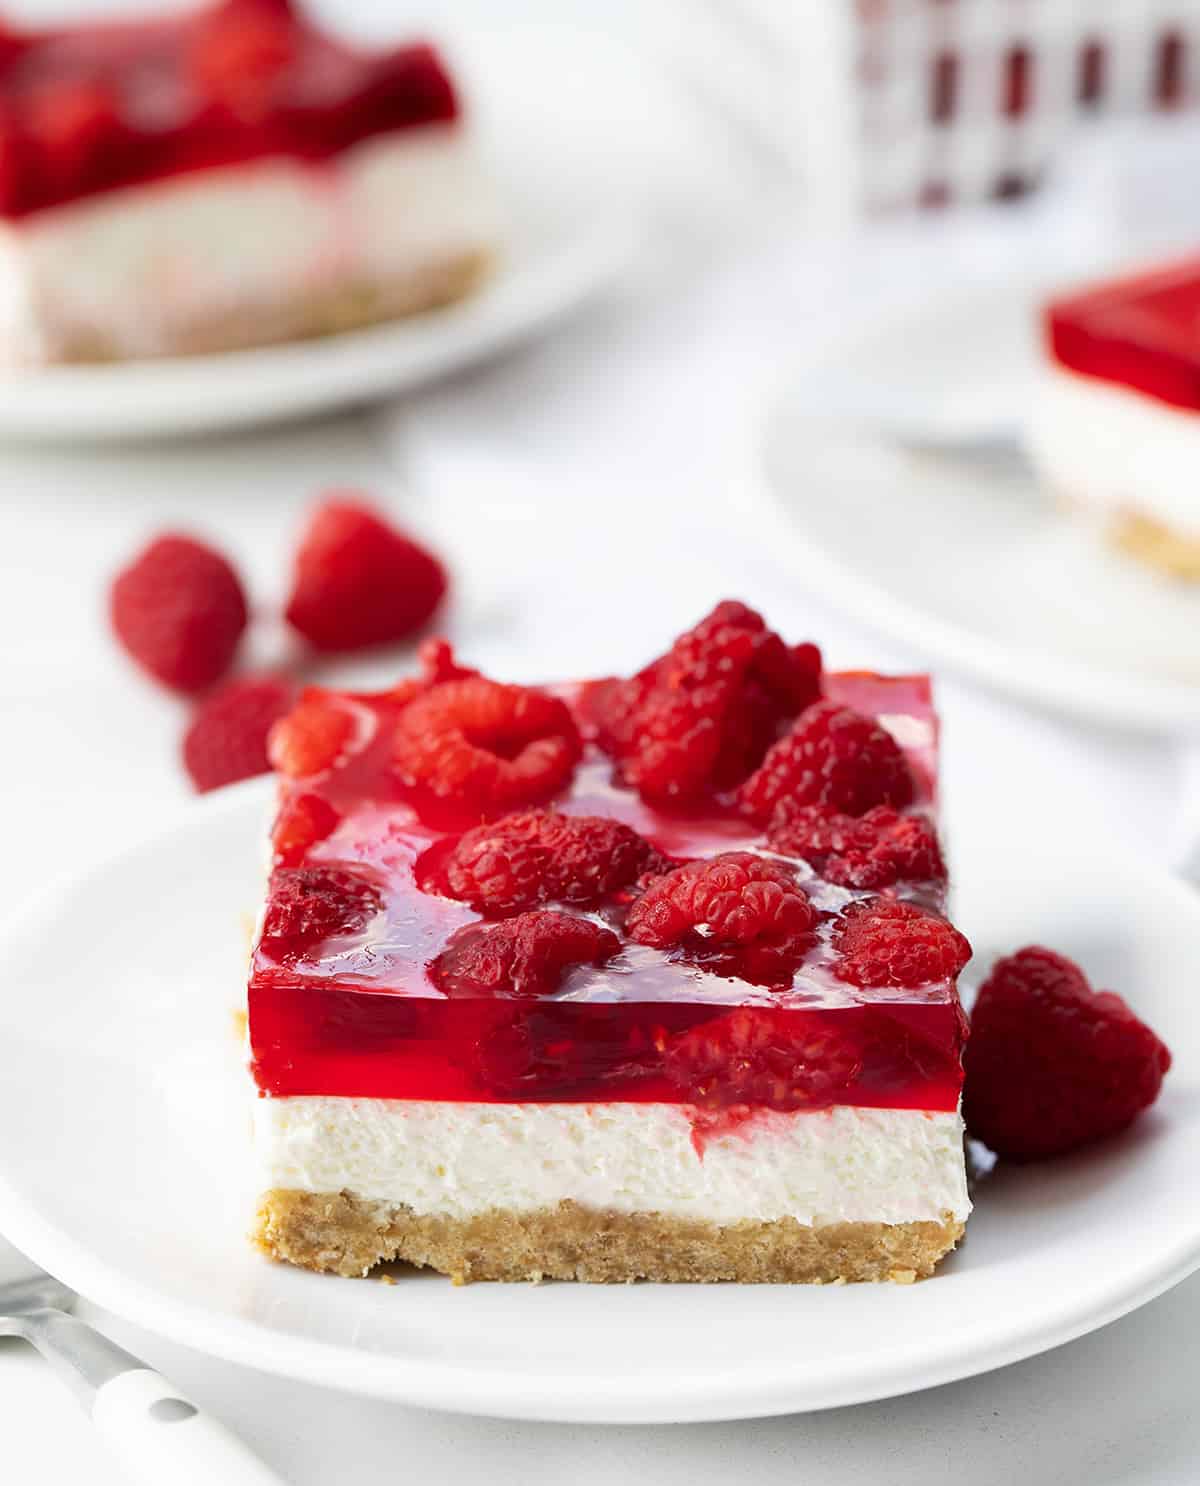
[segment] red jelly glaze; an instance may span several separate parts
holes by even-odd
[[[454,88],[436,51],[422,42],[387,51],[364,51],[319,31],[282,0],[228,0],[181,17],[25,32],[6,30],[0,36],[0,216],[16,218],[113,189],[281,154],[318,163],[373,135],[456,119],[460,111]]]
[[[1200,412],[1200,340],[1195,332],[1200,319],[1200,258],[1192,258],[1154,271],[1098,286],[1051,303],[1046,312],[1046,332],[1051,354],[1057,363],[1069,370],[1144,393],[1172,406]]]
[[[305,779],[280,778],[287,863],[358,868],[383,885],[381,909],[360,933],[291,949],[285,963],[260,944],[254,953],[249,998],[253,1069],[261,1092],[275,1096],[314,1094],[473,1102],[568,1101],[672,1102],[735,1114],[742,1089],[747,1104],[784,1109],[837,1104],[953,1111],[959,1101],[964,1020],[953,984],[872,992],[843,982],[830,969],[829,925],[836,910],[857,895],[798,870],[822,923],[789,991],[721,975],[682,954],[628,942],[605,965],[572,968],[551,997],[445,995],[427,969],[456,930],[481,918],[469,905],[419,888],[421,856],[479,821],[463,819],[450,830],[423,823],[404,799],[391,762],[392,733],[406,694],[337,698],[355,719],[354,738],[335,768]],[[610,816],[628,823],[668,857],[681,860],[764,845],[764,834],[729,808],[714,803],[705,814],[669,815],[650,808],[633,791],[612,785],[612,762],[589,745],[568,792],[553,804],[569,813]],[[933,809],[938,731],[927,679],[846,673],[825,677],[825,695],[886,721],[904,748],[916,781],[915,811]],[[305,817],[320,813],[329,831],[307,842],[292,829],[300,801]],[[909,884],[910,896],[940,908],[941,885]],[[627,893],[597,911],[620,931]],[[712,1063],[726,1043],[731,1047],[729,1076]],[[747,1013],[771,1031],[760,1040],[747,1033]],[[569,704],[580,688],[562,687],[558,692]]]

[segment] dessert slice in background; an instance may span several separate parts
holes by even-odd
[[[1028,447],[1038,473],[1051,491],[1084,514],[1097,518],[1116,545],[1166,574],[1200,581],[1200,256],[1118,279],[1052,301],[1045,310],[1044,362],[1029,410]]]
[[[464,1279],[835,1281],[927,1276],[960,1237],[968,1211],[960,1107],[964,1021],[955,984],[970,947],[944,917],[946,875],[936,833],[937,725],[926,678],[825,673],[812,646],[789,647],[744,605],[724,604],[635,677],[541,689],[498,684],[431,647],[425,675],[372,696],[310,689],[272,738],[280,786],[271,875],[249,980],[249,1022],[262,1198],[256,1240],[275,1259],[351,1276],[398,1258]]]
[[[178,17],[0,33],[0,358],[19,363],[110,360],[230,349],[317,335],[414,313],[457,299],[479,282],[493,246],[493,205],[465,125],[457,91],[439,54],[426,43],[366,52],[321,31],[284,0],[228,0]]]

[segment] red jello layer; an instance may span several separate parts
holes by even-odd
[[[321,988],[274,982],[268,973],[255,986],[253,1018],[257,1076],[261,1090],[270,1095],[328,1094],[467,1102],[691,1102],[706,1070],[707,1038],[737,1069],[716,1068],[709,1102],[722,1106],[744,1103],[786,1108],[839,1104],[948,1111],[957,1107],[961,1083],[962,1016],[957,1003],[946,1000],[846,1006],[836,1010],[744,1005],[737,1010],[739,1025],[728,1031],[729,1005],[691,1001],[682,987],[677,1001],[451,1000],[371,994],[337,984]],[[776,1088],[770,1063],[754,1066],[760,1040],[785,1056],[794,1047],[813,1048],[811,1083]]]
[[[1193,258],[1164,268],[1114,281],[1050,303],[1045,314],[1048,340],[1053,359],[1066,369],[1146,394],[1172,406],[1191,411],[1200,410],[1200,258]]]
[[[871,990],[833,974],[830,926],[838,910],[862,894],[825,881],[797,863],[820,924],[788,987],[759,985],[677,953],[627,941],[608,963],[573,967],[553,997],[446,995],[428,971],[456,931],[481,920],[469,905],[429,890],[425,866],[474,822],[422,822],[405,799],[392,764],[392,739],[401,703],[386,695],[340,698],[351,740],[339,766],[302,781],[282,781],[281,818],[298,824],[283,858],[288,868],[352,867],[374,883],[380,904],[366,928],[287,948],[260,943],[254,955],[249,1002],[254,1071],[261,1091],[271,1095],[319,1094],[470,1101],[657,1101],[794,1108],[834,1103],[952,1111],[959,1101],[963,1020],[953,983]],[[552,803],[565,814],[619,818],[673,859],[764,847],[764,833],[732,808],[713,803],[701,813],[673,814],[651,808],[635,792],[614,782],[612,761],[589,744],[568,793]],[[824,677],[825,696],[882,721],[903,748],[916,784],[915,813],[933,811],[938,735],[927,680],[855,673]],[[899,884],[896,894],[941,908],[942,885]],[[622,909],[593,908],[588,916],[620,928]],[[578,689],[561,687],[559,694],[571,702]]]
[[[278,155],[318,162],[376,134],[457,119],[455,90],[440,59],[426,43],[370,52],[353,48],[306,23],[282,0],[227,0],[222,4],[181,17],[30,32],[0,30],[0,215],[15,218],[109,190]]]

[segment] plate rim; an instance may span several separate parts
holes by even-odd
[[[815,412],[806,419],[792,396],[797,382],[816,376],[825,360],[843,362],[852,347],[860,350],[905,327],[918,326],[945,303],[928,295],[920,302],[878,317],[872,327],[862,327],[843,344],[828,347],[822,357],[793,360],[771,378],[756,421],[742,475],[747,503],[771,523],[787,546],[805,557],[804,577],[830,606],[882,633],[899,637],[921,654],[1012,698],[1038,704],[1052,713],[1115,726],[1132,734],[1188,738],[1200,735],[1200,687],[1160,680],[1148,682],[1082,659],[1041,655],[1028,648],[1006,646],[893,594],[828,549],[792,511],[780,479],[770,471],[770,451],[785,416],[811,429],[813,445],[852,431],[867,445],[888,449],[887,435]],[[1000,294],[1027,297],[1038,280],[1011,278],[982,285],[958,298],[965,304]]]
[[[974,1376],[1034,1356],[1111,1323],[1151,1300],[1200,1269],[1200,1206],[1193,1230],[1176,1234],[1150,1268],[1131,1275],[1115,1290],[1082,1301],[1068,1296],[1032,1324],[1017,1322],[998,1328],[984,1350],[973,1333],[933,1356],[923,1353],[919,1336],[881,1362],[864,1368],[861,1357],[843,1359],[818,1382],[776,1362],[756,1373],[743,1364],[695,1377],[575,1373],[565,1382],[561,1372],[517,1370],[380,1354],[273,1330],[254,1320],[212,1313],[200,1303],[179,1300],[91,1255],[86,1242],[43,1215],[0,1166],[0,1224],[4,1237],[91,1302],[156,1334],[230,1362],[340,1390],[445,1412],[548,1422],[641,1424],[746,1419],[806,1412],[898,1396]],[[39,892],[0,923],[0,949],[105,870],[174,838],[177,833],[210,818],[262,812],[269,782],[253,779],[184,806],[165,821]],[[1160,865],[1145,861],[1156,890],[1174,899],[1195,919],[1200,913],[1193,890]]]
[[[295,422],[404,394],[511,349],[540,334],[628,275],[643,249],[644,232],[632,221],[615,221],[594,213],[520,244],[502,243],[495,270],[473,294],[439,309],[321,337],[194,356],[147,358],[88,366],[58,365],[0,373],[0,438],[22,443],[70,446],[144,440],[165,441]],[[239,388],[261,383],[265,390],[251,399],[228,394],[192,405],[198,383],[207,400],[235,379]],[[137,394],[153,378],[156,395],[148,409],[138,407]],[[422,339],[427,342],[415,361],[403,360]],[[60,410],[63,399],[78,400],[65,416]]]

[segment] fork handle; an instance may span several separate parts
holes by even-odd
[[[138,1366],[114,1377],[96,1392],[90,1415],[102,1437],[124,1465],[133,1480],[149,1486],[282,1486],[282,1479],[269,1469],[241,1440],[210,1415],[204,1413],[157,1372]]]
[[[241,1440],[179,1392],[172,1384],[74,1315],[48,1310],[28,1315],[25,1334],[75,1389],[104,1441],[123,1464],[131,1480],[149,1486],[282,1486],[284,1480],[269,1469]]]

